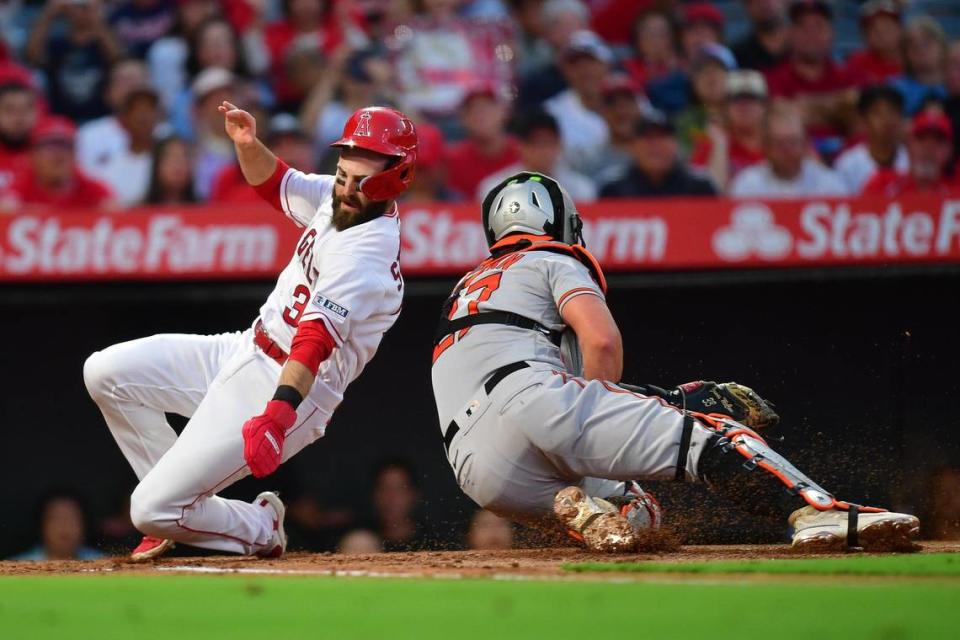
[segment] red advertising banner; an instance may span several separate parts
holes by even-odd
[[[582,205],[587,245],[608,271],[630,271],[936,263],[960,263],[960,201],[935,198],[907,198],[893,201],[873,200],[736,201],[719,199],[621,200]],[[138,209],[116,213],[89,211],[32,211],[0,218],[0,281],[235,279],[273,277],[287,264],[302,230],[267,206],[208,206]],[[405,275],[458,275],[488,255],[476,205],[435,204],[401,205],[403,241],[401,264]]]

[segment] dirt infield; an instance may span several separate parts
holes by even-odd
[[[558,548],[504,551],[465,551],[389,553],[370,555],[291,553],[280,559],[266,560],[238,556],[171,557],[144,564],[134,564],[118,557],[89,561],[0,562],[0,576],[86,574],[95,573],[154,574],[158,572],[301,574],[311,575],[443,577],[497,577],[524,576],[543,577],[566,575],[560,565],[569,562],[640,562],[645,561],[678,562],[798,557],[787,545],[726,545],[722,546],[684,546],[678,552],[655,554],[598,554],[575,548]],[[960,541],[946,542],[924,542],[919,553],[960,552]]]

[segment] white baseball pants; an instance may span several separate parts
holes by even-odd
[[[118,344],[89,356],[84,367],[84,381],[120,448],[140,480],[130,499],[132,523],[144,534],[205,548],[247,554],[256,553],[269,544],[273,533],[273,511],[244,501],[221,499],[215,493],[249,474],[243,455],[242,425],[246,420],[261,413],[275,391],[281,366],[253,345],[253,331],[248,331],[210,336],[165,334]],[[283,452],[285,461],[323,435],[332,411],[319,407],[307,397],[298,409],[298,420],[287,433]],[[166,420],[165,411],[190,418],[179,438]]]

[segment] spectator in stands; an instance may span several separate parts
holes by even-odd
[[[404,203],[419,202],[452,202],[465,200],[464,194],[449,187],[448,177],[452,172],[444,146],[443,134],[437,127],[425,122],[418,122],[416,126],[418,137],[418,145],[415,180],[402,198]]]
[[[733,45],[732,50],[741,68],[764,71],[776,66],[784,60],[789,46],[785,0],[742,0],[751,23],[751,31]]]
[[[175,11],[172,3],[161,0],[127,0],[123,2],[115,3],[109,17],[109,23],[117,39],[128,55],[143,59],[151,44],[167,35],[174,25]]]
[[[419,499],[419,490],[415,471],[410,463],[401,459],[392,459],[380,463],[374,472],[373,504],[374,514],[372,530],[376,531],[383,541],[384,551],[410,551],[424,549],[430,542],[422,524],[417,521],[415,513]]]
[[[584,174],[592,177],[597,186],[602,186],[623,176],[632,164],[631,146],[635,135],[635,124],[643,109],[652,109],[643,96],[639,94],[631,78],[625,74],[615,73],[609,76],[603,90],[604,102],[603,114],[609,128],[609,136],[606,147],[596,156],[596,162],[592,165],[584,167]]]
[[[104,115],[108,110],[102,99],[101,91],[110,65],[121,56],[121,50],[104,18],[100,0],[51,0],[46,3],[31,33],[25,49],[27,63],[43,70],[47,78],[48,96],[53,111],[81,122]],[[55,30],[54,25],[60,18],[64,19],[65,29]]]
[[[342,135],[343,127],[350,115],[360,108],[374,104],[390,104],[387,86],[391,83],[391,69],[388,62],[369,51],[352,53],[342,64],[337,57],[332,58],[323,70],[323,75],[310,91],[300,110],[300,119],[304,130],[312,132],[319,155],[324,156],[329,150],[329,145]]]
[[[35,91],[28,83],[13,79],[0,82],[0,194],[9,188],[16,173],[24,167],[28,161],[31,132],[37,121],[38,115],[38,99]]]
[[[581,31],[572,35],[562,57],[561,68],[570,87],[544,103],[544,109],[554,117],[559,125],[567,162],[576,169],[594,163],[597,155],[605,147],[609,134],[606,122],[601,114],[603,107],[603,85],[613,61],[613,54],[596,35],[588,31]]]
[[[923,15],[914,18],[906,25],[904,50],[905,74],[890,81],[904,95],[906,112],[911,116],[919,111],[929,99],[943,100],[947,95],[944,86],[947,56],[947,42],[945,32],[933,17]]]
[[[151,177],[145,203],[157,205],[173,205],[190,204],[196,202],[196,195],[194,190],[191,151],[188,143],[181,138],[170,136],[156,143],[154,147],[151,162]]]
[[[706,171],[719,189],[726,190],[731,179],[744,169],[763,160],[763,124],[768,104],[767,86],[762,73],[752,70],[730,72],[727,76],[725,91],[726,98],[724,104],[721,123],[708,126],[706,133],[696,143],[689,162],[693,167]]]
[[[567,85],[558,63],[568,45],[573,34],[589,29],[590,11],[581,0],[547,0],[543,6],[543,38],[549,48],[549,58],[546,63],[525,65],[521,58],[519,69],[521,73],[518,100],[520,108],[538,107],[545,101],[564,90]]]
[[[657,108],[670,114],[678,112],[686,106],[689,98],[689,81],[683,68],[679,42],[674,25],[669,15],[654,10],[641,15],[635,26],[633,48],[636,56],[625,61],[624,66],[637,85],[643,89],[651,103]]]
[[[355,529],[345,534],[340,541],[337,547],[337,552],[342,554],[351,555],[365,555],[377,553],[382,553],[384,550],[382,541],[376,533],[368,529]]]
[[[704,48],[710,45],[721,45],[724,41],[724,16],[716,6],[709,2],[696,1],[684,5],[681,10],[680,39],[682,51],[686,60],[691,61],[695,59]]]
[[[791,105],[783,104],[772,107],[764,123],[764,143],[765,161],[745,169],[732,180],[729,191],[732,196],[742,198],[838,197],[848,195],[848,190],[838,174],[818,161],[812,151],[808,134],[796,108]]]
[[[681,161],[679,155],[679,144],[674,126],[664,114],[652,110],[645,113],[637,120],[634,140],[631,146],[633,164],[623,177],[606,185],[601,192],[602,197],[619,198],[642,197],[696,196],[714,195],[717,191],[708,180],[691,172]]]
[[[853,53],[847,61],[847,68],[864,84],[879,84],[901,74],[903,66],[903,31],[901,21],[901,7],[897,0],[869,0],[860,8],[860,27],[866,47]]]
[[[521,80],[551,66],[553,59],[553,52],[548,41],[549,35],[545,7],[551,3],[544,0],[508,0],[511,18],[518,29],[516,52],[517,74]],[[577,20],[576,30],[587,28],[585,17]],[[578,4],[574,6],[583,7]]]
[[[478,510],[471,519],[466,539],[468,550],[487,550],[492,551],[513,549],[514,539],[513,525],[506,519],[502,518],[487,510]]]
[[[276,156],[292,167],[307,173],[313,173],[315,166],[313,143],[310,137],[301,127],[298,119],[289,113],[279,113],[271,118],[267,125],[264,142]],[[260,202],[261,198],[249,184],[241,171],[239,163],[229,163],[215,176],[209,200],[216,203],[232,202],[237,203]]]
[[[196,132],[196,140],[194,158],[195,187],[198,198],[204,201],[209,198],[213,187],[213,181],[222,169],[235,163],[235,154],[232,142],[226,133],[223,124],[223,117],[217,109],[223,101],[246,105],[247,109],[257,109],[253,94],[241,99],[243,87],[232,73],[218,66],[203,70],[196,78],[191,88],[191,92],[195,97],[193,112],[193,128]]]
[[[512,25],[506,20],[476,20],[457,17],[457,0],[419,0],[420,13],[409,22],[410,36],[397,43],[400,47],[395,56],[396,78],[401,89],[400,105],[405,112],[418,114],[429,119],[449,137],[458,137],[460,132],[456,112],[467,90],[479,84],[490,84],[500,92],[507,92],[513,81],[512,62],[501,53],[511,46],[514,36]]]
[[[691,74],[692,96],[691,105],[675,118],[676,125],[683,155],[688,156],[695,141],[703,137],[709,125],[721,123],[723,109],[726,99],[726,84],[728,72],[736,68],[736,62],[731,51],[722,45],[713,43],[704,46],[691,61]]]
[[[104,158],[126,149],[129,143],[129,136],[119,120],[119,114],[131,92],[150,87],[148,71],[144,63],[136,58],[122,58],[111,66],[103,92],[103,101],[110,110],[108,114],[87,122],[79,127],[77,135],[77,147],[78,161],[82,169],[89,172],[90,168],[95,166]]]
[[[834,162],[834,167],[844,181],[851,194],[859,194],[868,180],[880,169],[893,169],[898,172],[906,172],[909,162],[907,152],[903,144],[904,130],[904,105],[902,95],[894,88],[882,85],[874,85],[863,90],[858,101],[858,111],[865,140],[841,153]]]
[[[478,201],[482,201],[490,190],[508,177],[522,171],[531,171],[543,173],[553,177],[561,183],[576,202],[589,202],[596,199],[597,191],[595,183],[588,177],[570,168],[563,157],[563,148],[559,125],[554,117],[541,109],[530,109],[519,113],[513,125],[513,131],[519,142],[520,161],[493,174],[481,181],[475,196]]]
[[[230,71],[236,79],[241,80],[249,76],[249,70],[244,52],[239,39],[231,24],[223,18],[216,17],[207,20],[198,26],[192,35],[186,66],[191,85],[176,97],[169,113],[171,125],[177,135],[192,140],[195,134],[193,127],[193,109],[196,99],[192,86],[201,73],[210,69],[218,69]]]
[[[953,189],[945,174],[953,149],[953,131],[949,119],[938,109],[932,108],[916,115],[911,122],[910,133],[907,139],[907,150],[909,158],[909,169],[905,172],[899,172],[892,168],[880,169],[865,185],[863,191],[865,195],[878,195],[888,198],[896,198],[906,194],[918,194],[922,193],[940,196],[949,195]]]
[[[87,532],[87,518],[82,500],[72,492],[63,490],[49,492],[40,499],[36,517],[39,541],[35,547],[28,551],[10,558],[11,560],[30,561],[55,560],[88,560],[100,558],[104,555],[96,550],[84,545]]]
[[[187,67],[190,50],[189,44],[195,36],[195,31],[202,25],[219,14],[220,6],[218,0],[182,0],[176,3],[176,20],[170,34],[155,41],[149,48],[146,55],[152,84],[161,97],[165,109],[170,110],[173,106],[175,100],[188,86],[190,78]]]
[[[819,151],[827,155],[835,154],[842,144],[842,138],[850,124],[856,99],[856,81],[846,68],[833,61],[834,32],[832,23],[833,13],[831,6],[824,0],[795,0],[790,6],[790,55],[784,62],[767,72],[767,81],[773,98],[788,98],[797,103],[805,123]]]
[[[107,186],[82,174],[76,166],[74,150],[76,130],[72,122],[60,116],[49,116],[38,123],[34,129],[31,139],[30,161],[27,167],[16,175],[10,191],[11,197],[5,200],[4,205],[8,207],[20,205],[49,205],[55,209],[102,206],[112,203],[112,194]]]
[[[447,152],[446,165],[449,171],[449,187],[467,198],[472,197],[483,178],[517,162],[520,158],[518,142],[507,133],[508,105],[494,87],[482,85],[469,89],[460,108],[461,117],[466,135],[465,139],[452,145]]]
[[[960,164],[958,164],[958,156],[960,156],[960,40],[955,40],[950,44],[945,85],[948,96],[944,103],[944,111],[950,119],[954,133],[954,154],[952,160],[952,166],[960,173]]]
[[[310,46],[329,57],[358,31],[357,18],[351,11],[336,11],[333,0],[284,0],[283,4],[283,17],[267,26],[262,32],[252,32],[263,39],[259,49],[265,53],[274,94],[280,107],[293,111],[305,95],[291,81],[287,64],[289,55]]]

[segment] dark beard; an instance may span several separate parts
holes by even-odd
[[[382,201],[372,202],[355,213],[349,213],[344,210],[341,205],[343,199],[339,197],[334,192],[333,197],[333,207],[332,224],[339,231],[368,222],[384,214],[390,201]],[[350,202],[351,205],[355,203]]]

